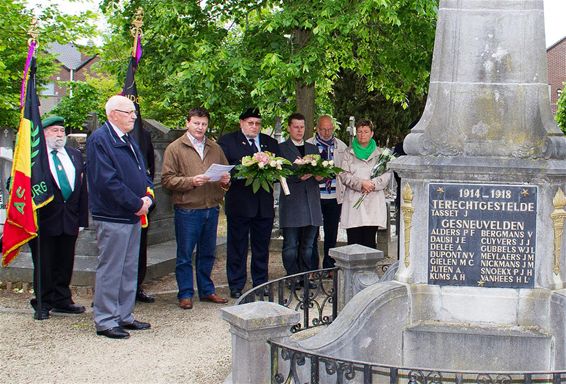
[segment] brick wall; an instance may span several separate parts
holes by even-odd
[[[67,92],[67,88],[62,86],[61,82],[71,80],[70,70],[64,66],[57,62],[60,66],[58,73],[51,77],[50,82],[54,83],[54,94],[47,95],[42,93],[40,100],[41,104],[41,113],[46,114],[58,104],[63,96],[65,96]],[[85,81],[85,76],[88,72],[89,76],[96,77],[96,73],[91,70],[92,65],[100,59],[98,56],[73,73],[73,80],[78,81]],[[88,56],[81,54],[81,58],[83,62],[87,60]]]
[[[563,84],[566,80],[566,37],[547,49],[548,71],[548,82],[550,86],[551,102],[551,106],[553,114],[556,113],[556,106],[559,95],[559,91],[562,91],[564,87]]]

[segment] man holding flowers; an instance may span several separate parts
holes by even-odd
[[[179,307],[183,309],[191,309],[193,305],[193,252],[196,246],[195,266],[199,300],[222,304],[227,303],[226,299],[215,294],[215,286],[210,276],[215,259],[217,230],[219,207],[230,184],[230,175],[226,172],[219,181],[212,181],[204,173],[213,164],[220,164],[224,165],[228,163],[219,145],[205,136],[209,121],[209,112],[204,108],[194,108],[189,111],[186,124],[187,132],[168,146],[164,155],[162,173],[162,185],[171,191],[175,214],[175,228],[177,248],[176,273]]]
[[[234,178],[230,188],[226,194],[225,209],[227,220],[227,275],[231,298],[240,298],[247,280],[247,259],[249,239],[251,243],[251,269],[252,283],[254,287],[262,284],[268,281],[269,246],[275,213],[274,206],[273,192],[260,187],[254,192],[254,185],[246,185],[246,179]],[[248,108],[240,116],[240,130],[226,134],[220,138],[218,142],[231,165],[241,164],[243,158],[259,152],[269,152],[278,156],[279,150],[277,141],[269,136],[261,133],[261,115],[258,108]]]
[[[322,216],[319,192],[319,183],[323,177],[301,172],[301,166],[311,169],[316,166],[317,159],[312,155],[319,156],[317,146],[303,141],[305,130],[305,117],[299,113],[294,113],[288,119],[289,139],[280,144],[281,155],[294,164],[296,173],[302,176],[292,176],[288,178],[290,194],[280,193],[280,226],[283,232],[283,243],[282,256],[287,275],[295,274],[313,269],[312,256],[313,242],[319,227],[322,223]]]

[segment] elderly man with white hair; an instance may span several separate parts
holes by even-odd
[[[87,139],[87,175],[89,186],[89,204],[94,224],[96,228],[99,253],[96,274],[94,304],[94,318],[97,334],[116,339],[129,338],[128,330],[142,330],[150,328],[150,324],[136,320],[132,314],[135,304],[137,281],[138,258],[141,230],[140,218],[146,215],[153,202],[151,195],[152,183],[148,177],[139,147],[127,134],[133,129],[136,116],[134,104],[128,98],[121,96],[112,96],[106,104],[106,112],[108,120]]]

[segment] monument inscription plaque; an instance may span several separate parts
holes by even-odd
[[[537,186],[524,185],[468,184],[450,183],[430,183],[429,188],[429,228],[428,283],[440,285],[513,288],[534,288],[534,278],[536,235]]]

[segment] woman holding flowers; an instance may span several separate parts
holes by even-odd
[[[322,216],[319,193],[319,182],[323,177],[315,177],[310,174],[303,174],[299,176],[290,176],[287,180],[290,193],[288,196],[282,191],[280,195],[280,224],[283,234],[283,241],[282,258],[288,276],[313,269],[312,262],[312,252],[314,239],[319,227],[322,223]],[[288,118],[289,139],[280,144],[281,155],[295,165],[294,169],[296,173],[300,167],[297,162],[309,155],[318,155],[317,147],[303,140],[305,131],[305,117],[298,113],[294,113]]]
[[[338,175],[345,188],[337,193],[338,203],[342,203],[341,226],[347,230],[348,244],[359,244],[376,249],[376,237],[378,228],[386,228],[388,215],[386,205],[384,190],[388,185],[391,177],[391,172],[386,172],[386,162],[390,157],[382,156],[383,150],[378,148],[373,137],[373,123],[368,120],[361,120],[356,125],[356,136],[352,143],[352,147],[346,150],[341,166],[344,171]]]

